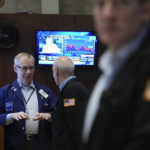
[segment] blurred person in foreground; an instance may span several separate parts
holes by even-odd
[[[5,150],[51,150],[51,142],[52,138],[51,129],[51,119],[57,99],[53,92],[47,87],[34,81],[33,82],[34,68],[34,58],[31,54],[27,53],[20,53],[14,57],[14,70],[17,75],[17,80],[1,88],[0,89],[0,125],[4,126],[4,132]]]
[[[86,109],[84,122],[82,139],[85,150],[150,150],[150,141],[149,143],[150,135],[150,90],[150,28],[149,24],[150,18],[150,0],[93,0],[93,13],[96,29],[100,39],[107,47],[107,49],[101,57],[99,61],[99,67],[102,72],[102,74],[98,80],[92,93]]]
[[[75,67],[72,60],[69,58],[65,56],[60,56],[62,57],[57,58],[52,67],[53,75],[55,81],[57,86],[59,86],[60,94],[57,105],[52,118],[53,122],[52,121],[53,137],[53,146],[54,150],[79,150],[80,148],[81,132],[83,117],[84,110],[86,103],[88,99],[89,93],[86,87],[79,81],[78,80],[76,76],[74,76],[74,69]]]

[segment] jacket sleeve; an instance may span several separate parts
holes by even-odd
[[[87,89],[82,85],[80,84],[75,84],[77,85],[73,85],[70,87],[68,89],[65,93],[65,97],[64,97],[63,101],[65,116],[68,125],[69,131],[70,129],[71,136],[75,142],[78,147],[80,143],[81,134],[82,124],[83,118],[84,108],[88,99],[89,94]],[[74,105],[72,106],[65,106],[65,99],[74,99]]]
[[[5,124],[7,113],[6,115],[5,108],[5,103],[4,90],[3,92],[2,88],[0,88],[0,125],[4,126]]]

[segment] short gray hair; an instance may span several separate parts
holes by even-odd
[[[34,58],[31,54],[24,52],[17,54],[14,59],[14,63],[15,65],[19,65],[19,61],[21,58],[22,57],[27,56],[25,57],[32,58],[34,61]]]
[[[65,56],[60,56],[62,57],[57,58],[53,64],[53,68],[54,66],[57,70],[58,68],[58,70],[62,76],[66,77],[71,76],[75,73],[74,72],[75,67],[73,62],[70,58]]]

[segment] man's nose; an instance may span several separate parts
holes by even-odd
[[[26,73],[31,73],[31,69],[29,68],[28,67]]]

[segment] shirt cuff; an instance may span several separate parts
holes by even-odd
[[[9,125],[9,124],[13,123],[13,119],[11,118],[11,114],[9,114],[6,116],[6,120],[5,125]]]

